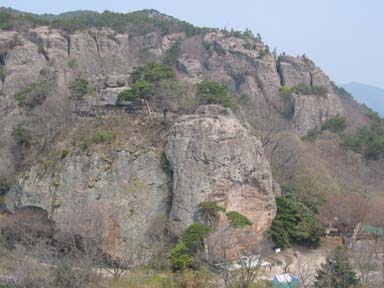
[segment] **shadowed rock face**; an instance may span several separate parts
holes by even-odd
[[[28,206],[40,207],[49,212],[49,216],[55,221],[58,228],[65,232],[71,232],[81,235],[102,233],[104,241],[104,248],[111,254],[129,259],[138,264],[147,262],[162,249],[162,238],[168,210],[169,200],[167,177],[161,168],[160,161],[155,153],[149,152],[137,156],[126,152],[118,152],[109,162],[99,158],[96,154],[91,157],[85,155],[69,156],[63,160],[61,166],[46,174],[42,174],[40,167],[36,166],[30,172],[28,179],[20,181],[18,186],[9,192],[6,200],[8,208],[14,211],[19,207]]]
[[[252,227],[244,232],[261,236],[268,228],[275,214],[275,199],[272,187],[272,177],[270,167],[263,153],[260,141],[247,130],[232,114],[230,110],[214,105],[200,107],[195,114],[180,117],[174,126],[168,138],[168,142],[165,148],[165,153],[173,173],[173,200],[170,217],[179,232],[198,220],[198,204],[205,201],[215,201],[228,211],[237,211],[247,216],[253,223]]]

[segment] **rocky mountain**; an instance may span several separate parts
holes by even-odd
[[[2,22],[0,34],[0,92],[0,175],[3,179],[14,178],[4,198],[6,209],[14,213],[21,207],[32,206],[44,209],[63,232],[72,229],[74,220],[67,217],[91,213],[93,220],[98,219],[106,250],[113,255],[129,257],[136,263],[148,263],[154,255],[162,253],[167,242],[166,231],[178,235],[199,218],[199,203],[213,200],[229,211],[237,211],[247,216],[254,224],[243,232],[248,242],[253,243],[264,236],[276,212],[275,196],[280,194],[278,182],[291,184],[295,169],[326,171],[321,176],[327,184],[336,183],[333,187],[368,185],[373,192],[381,187],[380,163],[370,167],[356,154],[338,148],[337,135],[324,133],[319,143],[308,143],[300,139],[310,131],[321,131],[323,124],[336,116],[345,116],[352,130],[360,122],[369,121],[364,108],[341,94],[325,73],[308,58],[273,54],[260,39],[243,33],[197,28],[173,18],[164,17],[152,11],[117,16],[111,25],[104,24],[110,12],[101,13],[93,22],[95,27],[89,27],[82,16],[69,17],[73,22],[25,20],[7,13],[0,15],[9,22]],[[181,87],[172,97],[167,92],[163,100],[159,95],[148,101],[153,111],[152,116],[143,113],[131,114],[115,103],[119,94],[131,87],[130,74],[134,68],[149,61],[165,63],[172,68]],[[198,106],[195,84],[204,80],[216,81],[225,85],[235,104],[232,110],[215,105]],[[76,98],[71,87],[78,80],[91,86],[82,97]],[[282,172],[281,162],[288,163],[292,158],[287,150],[294,151],[296,162]],[[164,113],[169,113],[168,124],[162,118]]]

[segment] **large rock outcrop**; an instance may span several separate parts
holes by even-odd
[[[320,129],[322,124],[331,117],[345,114],[339,97],[334,92],[329,77],[322,72],[313,62],[304,56],[302,57],[280,56],[278,66],[282,84],[289,87],[294,87],[298,85],[303,85],[310,88],[319,87],[326,89],[327,93],[324,95],[314,95],[310,93],[309,95],[292,95],[290,110],[292,123],[295,130],[299,135],[304,135],[309,129]]]
[[[191,224],[199,220],[198,204],[205,201],[215,201],[227,211],[237,211],[247,216],[254,223],[247,232],[250,240],[252,234],[260,236],[269,226],[275,214],[275,197],[272,186],[273,181],[269,164],[263,153],[261,142],[246,129],[233,115],[231,111],[220,106],[210,105],[200,107],[194,115],[183,116],[178,119],[169,136],[165,151],[166,156],[173,171],[173,199],[170,217],[174,224],[177,231],[180,232]]]
[[[45,171],[44,167],[38,166],[33,167],[14,189],[8,193],[6,200],[7,207],[13,211],[21,207],[30,206],[42,208],[49,212],[49,216],[62,231],[75,232],[81,235],[90,227],[94,227],[98,231],[88,231],[87,233],[101,233],[104,247],[110,254],[132,260],[135,264],[146,263],[162,251],[164,226],[166,222],[169,205],[168,177],[161,168],[161,159],[153,152],[147,152],[140,155],[136,155],[126,152],[116,152],[111,158],[101,157],[96,154],[89,156],[84,154],[68,156],[61,162]],[[73,231],[76,227],[79,231]]]

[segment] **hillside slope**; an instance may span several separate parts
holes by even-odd
[[[112,254],[129,257],[136,263],[147,263],[153,256],[163,252],[167,233],[178,235],[190,224],[199,220],[199,203],[206,201],[218,202],[227,209],[242,212],[252,220],[253,226],[243,233],[251,244],[263,237],[275,214],[274,196],[281,193],[277,182],[284,186],[327,195],[340,192],[363,191],[374,197],[384,191],[383,160],[367,161],[360,155],[339,145],[342,140],[339,134],[323,131],[315,142],[305,141],[302,137],[311,132],[320,133],[325,122],[336,117],[346,117],[347,133],[353,133],[361,125],[370,123],[369,111],[342,93],[309,58],[272,54],[266,44],[248,32],[242,33],[199,28],[151,10],[127,14],[105,12],[101,14],[49,20],[3,12],[0,35],[0,130],[0,179],[10,179],[5,198],[6,208],[12,213],[25,206],[42,207],[63,231],[74,227],[69,215],[92,212],[105,242],[106,249]],[[157,94],[142,98],[136,113],[118,104],[119,94],[133,87],[131,72],[147,62],[162,63],[174,72],[171,81],[157,82]],[[226,86],[231,98],[233,111],[217,106],[197,106],[213,103],[200,101],[195,84],[205,80],[216,81]],[[76,232],[82,234],[81,225]]]

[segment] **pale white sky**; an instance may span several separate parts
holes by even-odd
[[[255,33],[261,33],[263,40],[272,48],[276,47],[279,53],[283,51],[289,54],[295,55],[304,53],[311,58],[334,80],[339,83],[345,83],[351,81],[356,81],[378,86],[384,87],[383,69],[384,65],[384,1],[380,0],[238,0],[234,1],[220,0],[195,0],[191,1],[171,0],[68,0],[61,1],[47,0],[0,0],[0,6],[12,7],[16,9],[38,13],[57,13],[81,9],[101,11],[106,9],[119,12],[128,12],[148,8],[152,8],[199,26],[233,28],[239,30],[249,28]]]

